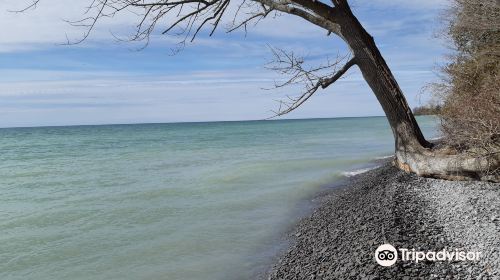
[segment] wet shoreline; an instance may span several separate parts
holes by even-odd
[[[500,277],[500,184],[480,182],[455,182],[423,178],[396,170],[386,159],[382,167],[342,180],[339,185],[322,191],[314,199],[314,210],[302,219],[287,236],[289,247],[280,254],[266,274],[264,278],[273,279],[409,279],[417,278],[436,279],[494,279]],[[380,266],[375,260],[374,255],[377,248],[387,242],[395,247],[427,251],[451,250],[478,251],[482,253],[482,258],[478,261],[431,261],[427,260],[417,263],[410,261],[399,261],[391,267]]]

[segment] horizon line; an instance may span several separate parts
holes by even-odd
[[[0,126],[0,129],[5,129],[28,128],[45,128],[68,127],[95,126],[102,126],[137,125],[170,124],[193,124],[212,123],[245,122],[256,122],[289,121],[312,120],[340,119],[359,118],[366,118],[387,117],[384,115],[380,115],[378,116],[357,116],[335,117],[324,117],[302,118],[271,119],[259,119],[237,120],[228,120],[206,121],[187,121],[165,122],[149,122],[127,123],[114,123],[92,124],[79,124],[57,125],[48,125],[30,126],[32,125],[24,126]]]

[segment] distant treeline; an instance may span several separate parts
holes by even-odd
[[[439,114],[441,110],[441,106],[437,105],[429,105],[427,106],[423,106],[415,107],[413,110],[413,111],[415,115],[437,115]]]

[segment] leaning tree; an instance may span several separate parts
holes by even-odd
[[[277,62],[272,68],[290,76],[288,81],[277,86],[303,83],[305,89],[295,97],[283,102],[277,115],[283,115],[296,109],[319,90],[327,88],[338,80],[353,66],[357,66],[381,105],[387,117],[395,139],[395,165],[401,169],[424,176],[452,179],[475,179],[498,180],[487,171],[496,169],[500,161],[498,154],[490,157],[475,157],[458,153],[448,148],[443,148],[426,141],[404,96],[401,89],[375,43],[373,38],[364,28],[353,13],[347,0],[331,0],[331,3],[317,0],[89,0],[85,18],[71,23],[78,26],[83,26],[87,28],[83,37],[75,43],[85,40],[101,19],[115,16],[121,13],[132,11],[137,17],[136,30],[129,40],[144,41],[146,46],[152,34],[158,30],[165,34],[173,32],[182,37],[181,44],[189,40],[193,41],[201,30],[208,28],[211,36],[220,25],[224,17],[229,17],[231,22],[228,32],[241,28],[246,29],[248,24],[253,24],[266,17],[279,13],[296,16],[325,30],[328,35],[333,34],[341,38],[347,45],[350,51],[346,60],[339,60],[314,68],[305,68],[304,59],[282,50],[272,49]],[[35,0],[26,10],[39,4],[40,0]]]

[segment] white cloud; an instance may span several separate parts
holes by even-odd
[[[73,41],[82,38],[86,28],[80,28],[69,25],[65,20],[78,20],[86,17],[82,14],[91,1],[87,0],[42,0],[36,9],[32,9],[22,13],[13,13],[8,11],[21,9],[31,2],[27,0],[0,0],[0,25],[5,27],[0,38],[0,52],[25,51],[42,48],[50,48],[57,44],[63,44],[68,40]],[[270,38],[307,38],[322,37],[326,35],[324,31],[317,27],[304,21],[303,19],[288,15],[283,15],[276,18],[270,17],[262,21],[257,25],[248,29],[252,36],[264,36]],[[114,17],[102,19],[86,42],[79,46],[95,46],[94,42],[115,41],[110,32],[124,38],[131,34],[138,17],[132,13],[125,11]],[[353,8],[367,9],[371,7],[381,8],[395,6],[406,9],[434,9],[445,4],[449,0],[428,0],[424,1],[396,0],[375,0],[370,2],[360,1],[352,1]],[[404,19],[396,21],[380,20],[374,32],[382,32],[400,27],[401,23]],[[232,18],[233,6],[227,13],[225,21],[221,26],[225,26]],[[176,39],[163,36],[159,36],[172,44]],[[196,44],[203,44],[202,40],[198,40]],[[246,17],[243,12],[238,18]],[[242,37],[243,30],[237,31]],[[159,40],[157,35],[154,40]],[[218,41],[211,38],[212,42]],[[223,32],[223,28],[218,32]]]
[[[284,98],[285,94],[299,94],[299,89],[291,88],[279,91],[266,91],[263,87],[271,87],[273,78],[280,78],[264,71],[234,70],[232,71],[206,71],[180,75],[168,76],[145,77],[108,72],[98,78],[98,74],[85,72],[61,73],[53,70],[50,74],[31,71],[24,74],[37,78],[21,80],[3,80],[0,84],[0,127],[50,125],[163,122],[227,120],[262,119],[272,116],[271,110],[277,109],[276,99]],[[375,97],[362,78],[357,69],[353,68],[347,77],[326,90],[320,92],[298,110],[286,116],[288,118],[383,115],[383,113]],[[422,81],[426,80],[430,74],[426,71],[396,71],[396,75],[402,84],[411,106],[418,104],[416,97]],[[61,75],[62,80],[45,80],[43,75]]]
[[[364,0],[351,0],[350,2],[353,7],[369,6],[382,8],[385,7],[395,7],[409,9],[419,10],[440,9],[449,4],[451,0],[421,0],[417,1],[413,0],[372,0],[368,1]]]
[[[39,49],[51,48],[58,44],[65,44],[68,40],[72,42],[81,39],[86,32],[86,28],[71,26],[66,20],[73,21],[82,19],[88,16],[83,14],[87,6],[92,1],[86,0],[72,0],[70,4],[67,0],[42,0],[35,9],[31,9],[22,13],[10,12],[19,10],[31,3],[29,0],[16,1],[12,0],[0,0],[0,25],[5,27],[0,38],[0,52],[10,52],[27,51]],[[249,27],[249,31],[253,34],[276,38],[287,38],[310,37],[325,34],[320,29],[306,23],[301,19],[290,16],[281,16],[277,18],[263,20],[256,27]],[[124,11],[112,18],[104,18],[98,23],[88,39],[77,47],[93,47],[95,43],[104,41],[111,42],[115,41],[114,35],[124,39],[133,34],[135,24],[141,18],[130,12]],[[160,35],[155,35],[152,39],[173,44],[178,42],[178,38]],[[229,10],[218,32],[225,32],[224,28],[232,19],[232,14]],[[217,44],[217,36],[208,41],[200,37],[195,44]],[[234,33],[243,36],[243,29]],[[246,15],[241,13],[239,19]]]
[[[211,71],[198,71],[190,70],[168,76],[159,74],[139,76],[131,73],[132,69],[117,69],[124,72],[104,71],[82,71],[77,67],[72,71],[65,71],[22,69],[14,70],[8,65],[1,65],[0,72],[0,126],[60,125],[77,124],[226,120],[261,119],[271,116],[270,109],[276,109],[277,104],[273,101],[284,94],[263,91],[262,87],[272,86],[272,78],[280,78],[261,69],[218,69],[215,65]],[[19,2],[12,0],[0,0],[0,24],[12,28],[5,28],[0,37],[0,52],[13,52],[52,47],[65,41],[65,32],[71,38],[79,38],[82,31],[68,25],[61,18],[80,19],[84,4],[89,0],[72,0],[70,5],[67,0],[43,0],[37,9],[23,14],[9,13],[5,10],[19,8]],[[296,17],[283,16],[277,19],[265,19],[257,27],[249,29],[249,40],[244,41],[242,32],[232,35],[235,39],[229,40],[221,31],[213,38],[199,37],[195,43],[203,52],[205,47],[224,53],[224,59],[230,60],[236,56],[263,57],[269,53],[263,42],[255,39],[263,37],[272,44],[296,50],[303,54],[316,55],[335,52],[340,46],[338,42],[325,37],[324,32]],[[385,55],[412,106],[417,104],[416,96],[422,86],[432,78],[431,65],[438,53],[428,40],[428,30],[416,34],[398,37],[396,46],[390,39],[382,48]],[[353,70],[350,76],[327,90],[318,94],[297,111],[287,116],[292,118],[370,115],[382,115],[380,106],[357,70]],[[109,30],[124,32],[133,24],[133,16],[128,15],[102,23],[89,40],[79,47],[101,47],[103,41],[113,41]],[[373,32],[377,41],[396,31],[404,31],[411,23],[411,19],[377,19],[367,23],[369,32]],[[420,17],[429,17],[424,9],[433,9],[433,3],[445,1],[401,1],[375,0],[365,5],[400,6],[417,10]],[[155,36],[155,43],[169,45],[175,43],[175,37]]]
[[[20,13],[13,12],[27,7],[31,2],[31,0],[0,0],[0,26],[9,27],[4,29],[0,38],[0,52],[27,51],[35,49],[53,48],[55,45],[66,44],[68,41],[73,42],[82,38],[88,28],[72,26],[68,21],[74,21],[83,19],[89,16],[84,14],[86,7],[93,1],[85,0],[41,0],[37,6],[24,12]],[[103,18],[93,31],[86,42],[78,46],[83,47],[95,46],[95,42],[109,41],[107,42],[116,41],[111,32],[119,33],[133,26],[136,18],[132,13],[124,12],[113,18]]]

